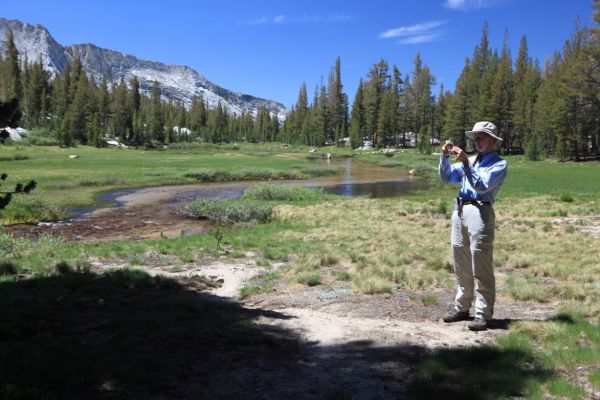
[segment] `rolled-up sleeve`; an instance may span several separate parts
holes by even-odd
[[[461,163],[456,163],[453,165],[450,164],[449,157],[445,157],[441,154],[440,161],[438,171],[441,179],[445,182],[452,183],[457,183],[461,182],[462,177],[463,173],[463,167]]]

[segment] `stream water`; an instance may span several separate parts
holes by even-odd
[[[181,216],[178,211],[186,204],[198,198],[229,199],[241,197],[246,188],[257,182],[230,182],[226,183],[208,183],[189,185],[153,187],[149,188],[120,190],[103,194],[102,200],[115,204],[109,207],[73,210],[74,218],[67,221],[37,225],[23,224],[5,227],[6,232],[29,237],[36,237],[42,234],[61,234],[68,240],[96,241],[101,240],[161,238],[195,234],[205,231],[209,227],[210,223]],[[278,184],[302,185],[308,187],[322,187],[327,193],[350,196],[390,197],[406,195],[412,191],[426,188],[428,184],[410,175],[405,169],[388,168],[344,158],[340,160],[319,160],[314,162],[325,163],[340,170],[340,175],[312,178],[304,180],[273,181]]]

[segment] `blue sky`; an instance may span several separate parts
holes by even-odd
[[[2,0],[0,16],[46,26],[55,39],[63,45],[88,43],[164,63],[190,66],[216,84],[231,90],[280,101],[287,107],[295,103],[300,85],[306,81],[310,98],[322,75],[325,80],[338,55],[341,59],[343,90],[353,99],[360,77],[365,78],[371,65],[382,58],[398,66],[403,75],[411,72],[415,53],[420,52],[424,64],[429,66],[438,83],[452,89],[464,65],[465,58],[471,56],[481,37],[481,31],[485,20],[489,25],[491,47],[501,50],[505,29],[509,30],[509,40],[514,60],[522,35],[527,36],[530,55],[539,59],[542,64],[545,58],[560,49],[573,32],[577,15],[583,26],[593,26],[591,0],[457,0],[333,1],[319,0],[283,1],[214,1],[173,0],[169,1],[108,0],[98,1],[26,0],[14,1]],[[437,85],[432,89],[436,95],[439,89]]]

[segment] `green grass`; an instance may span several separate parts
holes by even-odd
[[[600,368],[594,370],[588,375],[588,379],[589,381],[595,388],[600,389]]]
[[[586,367],[597,365],[600,355],[600,332],[598,324],[594,324],[575,314],[563,313],[550,320],[537,322],[523,321],[514,323],[507,335],[501,336],[495,344],[469,348],[441,350],[420,364],[416,378],[408,385],[412,398],[447,398],[490,399],[516,397],[531,399],[545,399],[550,394],[557,398],[581,399],[589,398],[584,388],[575,383],[571,377],[578,377],[581,373],[579,367],[589,371]],[[592,369],[587,376],[592,385],[597,385],[600,374],[597,369]]]
[[[435,398],[484,400],[517,397],[535,398],[535,394],[540,394],[539,385],[550,377],[551,372],[541,368],[529,368],[533,353],[531,348],[509,348],[505,349],[494,346],[486,345],[464,349],[453,349],[441,350],[420,365],[416,378],[409,383],[409,397],[416,399]]]
[[[327,199],[328,195],[321,189],[316,189],[287,185],[279,185],[271,183],[261,183],[250,187],[244,192],[244,198],[255,200],[280,201],[315,201]]]

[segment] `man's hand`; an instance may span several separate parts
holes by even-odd
[[[441,149],[443,156],[448,157],[450,152],[452,151],[453,146],[453,142],[450,140],[446,140],[444,144]]]
[[[452,149],[456,157],[456,161],[457,161],[461,162],[466,168],[469,164],[469,162],[467,154],[460,148],[456,146],[455,145]]]

